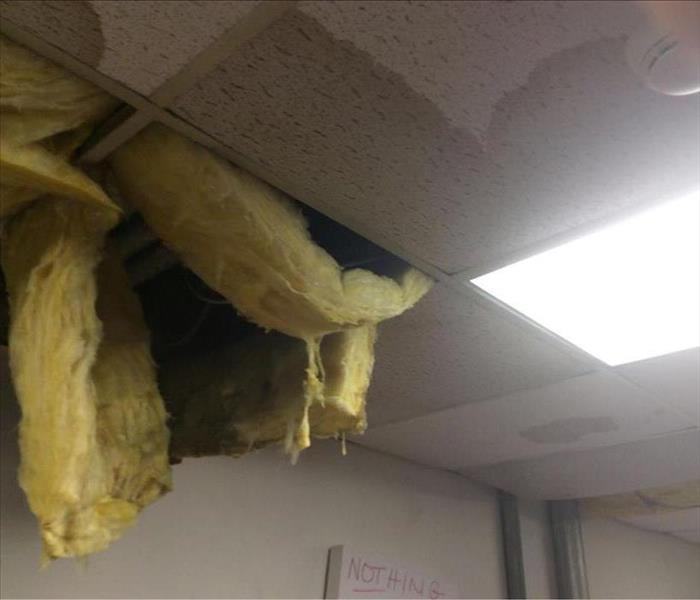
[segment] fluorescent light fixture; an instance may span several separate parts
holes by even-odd
[[[610,365],[618,365],[682,350],[700,345],[700,191],[681,199],[659,205],[624,221],[474,279],[472,283],[556,334]]]

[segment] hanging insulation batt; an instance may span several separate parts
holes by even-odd
[[[373,324],[398,315],[415,304],[430,287],[431,280],[415,269],[408,269],[399,282],[362,269],[342,270],[331,256],[311,240],[304,218],[288,197],[276,189],[243,170],[220,159],[207,150],[160,125],[152,125],[117,150],[109,160],[121,193],[141,214],[158,236],[182,258],[184,262],[212,288],[227,298],[244,316],[265,329],[273,329],[304,340],[314,340],[325,334],[364,324]]]
[[[3,263],[11,304],[10,357],[14,383],[22,409],[20,482],[40,523],[46,556],[81,556],[104,548],[133,521],[139,510],[170,488],[166,418],[149,352],[148,337],[139,304],[113,251],[99,267],[105,235],[119,218],[119,210],[96,183],[69,162],[70,156],[91,131],[91,126],[114,108],[114,101],[101,91],[11,43],[2,40],[0,166],[3,227]],[[430,288],[431,280],[410,268],[397,281],[360,269],[343,271],[333,258],[311,240],[304,219],[293,202],[279,191],[158,124],[150,126],[119,149],[110,160],[121,193],[184,262],[250,320],[273,333],[256,335],[205,361],[193,360],[181,373],[192,372],[192,380],[170,389],[175,408],[173,452],[177,457],[227,452],[234,455],[281,440],[293,456],[309,445],[311,436],[326,437],[362,432],[366,426],[365,398],[373,367],[376,324],[411,307]],[[221,367],[216,377],[203,375],[212,364]]]
[[[117,150],[109,160],[121,193],[143,216],[152,229],[196,273],[211,287],[229,300],[242,315],[265,329],[272,329],[302,340],[306,343],[308,365],[306,369],[302,406],[288,398],[292,406],[284,412],[283,422],[295,423],[296,431],[286,433],[286,449],[294,456],[310,444],[309,412],[323,411],[325,406],[324,367],[320,352],[322,337],[328,334],[363,326],[370,326],[400,314],[415,304],[431,286],[431,280],[415,269],[408,269],[398,281],[361,269],[342,270],[335,260],[312,240],[301,212],[283,193],[248,173],[218,158],[205,149],[160,125],[151,125]],[[373,360],[373,347],[367,344],[366,357],[354,359],[369,365]],[[250,432],[249,438],[266,439],[274,437]],[[343,430],[339,425],[334,433],[341,434]]]
[[[218,455],[240,456],[253,449],[277,442],[307,447],[309,439],[294,440],[305,411],[305,372],[307,365],[306,347],[300,340],[277,333],[261,334],[244,339],[226,348],[191,359],[177,361],[162,366],[160,376],[162,392],[173,415],[171,453],[175,457]],[[312,405],[309,415],[309,431],[303,434],[317,437],[333,437],[362,433],[366,429],[365,398],[371,376],[374,359],[373,349],[376,332],[374,326],[364,326],[326,336],[322,339],[320,356],[324,374],[323,401]]]
[[[89,124],[106,115],[116,104],[106,94],[14,44],[2,40],[0,83],[0,197],[3,221],[2,260],[10,301],[10,363],[14,385],[23,412],[18,435],[21,453],[20,482],[31,508],[39,520],[45,557],[81,556],[103,549],[133,522],[139,510],[170,488],[166,418],[149,352],[149,340],[137,300],[117,259],[111,256],[100,265],[99,287],[95,277],[106,233],[118,221],[120,211],[93,181],[68,162],[69,155],[90,130]]]

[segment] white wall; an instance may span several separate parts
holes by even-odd
[[[328,547],[345,543],[366,551],[399,558],[409,565],[439,573],[462,589],[465,596],[496,597],[505,594],[496,494],[456,475],[420,467],[352,445],[344,459],[335,443],[315,443],[292,468],[276,448],[238,460],[224,458],[189,460],[174,468],[176,490],[146,510],[136,527],[106,552],[92,557],[85,567],[70,561],[57,561],[44,571],[38,572],[39,546],[37,528],[16,482],[15,417],[4,414],[2,423],[0,579],[2,597],[106,598],[123,597],[322,597]]]
[[[584,545],[588,573],[589,589],[592,598],[700,598],[700,546],[664,534],[646,531],[613,520],[601,519],[587,519],[582,522]]]

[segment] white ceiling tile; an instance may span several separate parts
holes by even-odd
[[[696,532],[700,535],[700,507],[694,508],[647,515],[620,518],[620,520],[629,524],[648,530],[673,533],[680,532]]]
[[[28,1],[18,2],[2,0],[0,4],[3,18],[67,52],[76,58],[143,94],[148,94],[175,75],[200,52],[212,43],[257,4],[259,0],[246,0],[234,2],[221,2],[217,0],[181,0],[177,2],[142,0],[135,2],[100,1],[74,2]]]
[[[460,3],[447,6],[439,3],[354,3],[302,5],[305,12],[292,10],[244,45],[176,103],[175,112],[258,165],[257,174],[270,173],[300,199],[354,226],[373,240],[451,272],[481,266],[584,225],[700,185],[698,96],[666,97],[643,87],[625,61],[625,36],[638,25],[637,10],[632,3]]]
[[[359,443],[429,465],[450,469],[458,469],[556,453],[614,445],[680,430],[689,427],[689,420],[660,403],[653,401],[637,388],[610,372],[596,372],[534,389],[518,392],[487,401],[465,405],[394,424],[375,428],[359,439]]]
[[[339,40],[344,40],[370,55],[388,69],[402,76],[413,88],[434,102],[454,125],[481,135],[486,133],[493,115],[494,108],[505,94],[526,84],[530,74],[542,60],[557,52],[608,36],[625,35],[641,21],[642,14],[633,7],[595,2],[584,4],[579,2],[546,4],[540,1],[521,1],[505,7],[493,2],[475,2],[468,6],[455,2],[393,2],[389,5],[372,0],[350,2],[340,1],[300,1],[299,9],[319,22]],[[533,32],[537,32],[537,43],[534,43]],[[604,21],[598,11],[606,13]],[[499,69],[489,68],[494,63]]]
[[[639,489],[669,485],[700,478],[700,430],[696,429],[613,446],[597,448],[591,450],[560,453],[528,460],[515,460],[494,465],[462,470],[463,474],[517,495],[537,499],[563,499],[596,496],[621,493]]]
[[[536,337],[527,326],[514,323],[472,302],[439,283],[417,306],[398,318],[381,324],[376,350],[377,359],[368,399],[369,426],[398,421],[450,407],[527,388],[536,387],[589,371],[589,367],[571,356],[554,344]]]
[[[672,534],[679,538],[694,544],[700,544],[700,532],[696,531],[688,531],[684,532],[677,532]]]
[[[617,367],[615,371],[627,379],[634,382],[664,401],[672,405],[686,414],[700,427],[700,347]]]

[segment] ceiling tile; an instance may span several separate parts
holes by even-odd
[[[686,531],[684,532],[677,532],[673,534],[677,537],[686,541],[696,544],[700,544],[700,532],[696,531]]]
[[[398,421],[446,408],[564,379],[588,371],[589,367],[568,354],[556,345],[536,337],[525,324],[516,324],[472,302],[439,283],[417,306],[398,318],[381,324],[376,350],[377,358],[368,401],[368,414],[370,427],[385,423]]]
[[[137,2],[97,1],[21,1],[1,0],[0,7],[3,18],[67,52],[82,62],[146,95],[175,75],[196,56],[256,5],[258,1],[221,2],[217,0],[181,0],[177,2],[142,0]]]
[[[686,431],[623,444],[584,451],[565,452],[527,460],[515,460],[494,465],[462,470],[463,474],[514,494],[535,499],[560,499],[586,497],[620,493],[640,489],[674,484],[700,478],[700,429]]]
[[[357,441],[362,444],[428,465],[455,470],[464,468],[556,453],[620,444],[688,428],[689,420],[661,403],[652,400],[637,388],[611,373],[603,371],[580,376],[539,388],[519,392],[486,401],[465,405],[394,424],[375,428]]]
[[[525,84],[538,63],[552,54],[606,36],[625,34],[638,23],[641,16],[634,8],[606,4],[556,3],[549,5],[540,1],[524,1],[503,6],[493,2],[474,2],[468,5],[456,2],[378,2],[370,0],[349,3],[342,1],[302,1],[299,5],[301,11],[317,20],[338,40],[348,41],[406,80],[410,86],[436,104],[453,125],[484,135],[489,126],[494,108],[504,94]],[[595,10],[604,10],[604,19]]]
[[[666,402],[688,415],[695,424],[700,428],[700,347],[679,352],[617,367],[615,371],[627,379],[634,382]]]
[[[647,530],[676,533],[677,532],[696,532],[700,534],[700,507],[689,509],[639,516],[620,518],[619,520]]]
[[[352,3],[302,3],[302,10],[292,10],[243,46],[176,103],[175,111],[235,151],[245,155],[258,165],[258,174],[270,173],[301,200],[358,227],[368,237],[450,272],[481,265],[644,202],[662,199],[699,183],[698,96],[667,97],[645,88],[625,63],[625,37],[640,21],[634,3]]]

